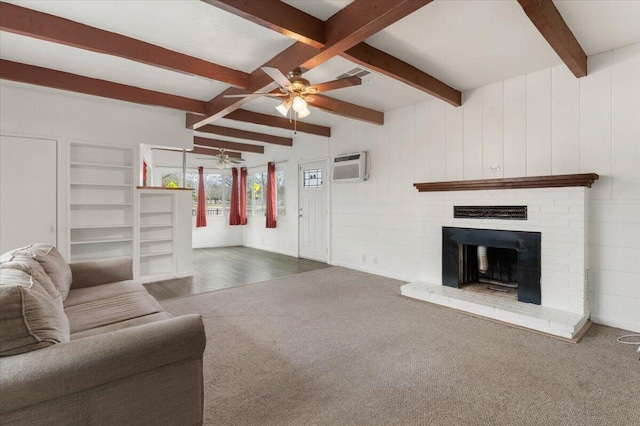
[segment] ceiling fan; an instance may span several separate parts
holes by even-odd
[[[313,85],[306,79],[301,76],[306,71],[301,68],[296,68],[285,76],[279,69],[271,67],[264,66],[260,68],[279,85],[279,90],[265,93],[236,94],[232,95],[223,95],[226,97],[256,97],[263,96],[279,98],[284,98],[283,102],[275,108],[285,117],[289,114],[295,113],[294,119],[305,118],[310,114],[307,104],[314,105],[314,95],[332,90],[359,85],[362,83],[360,78],[356,76],[348,77]]]
[[[220,152],[216,155],[212,156],[216,163],[216,167],[220,169],[231,168],[235,164],[239,164],[245,160],[241,158],[232,157],[225,153],[225,149],[219,148]],[[206,157],[196,157],[199,159],[213,159]]]

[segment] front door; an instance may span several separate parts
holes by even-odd
[[[299,169],[299,257],[324,262],[328,262],[328,222],[327,187],[329,179],[328,165],[326,160],[300,164]]]

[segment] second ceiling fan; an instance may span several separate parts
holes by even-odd
[[[307,105],[314,105],[326,109],[326,101],[320,106],[318,98],[313,96],[320,93],[343,88],[359,85],[362,83],[359,77],[353,76],[325,82],[319,84],[311,85],[309,81],[301,76],[304,71],[300,68],[296,68],[286,76],[277,68],[263,66],[261,69],[278,84],[279,89],[271,92],[228,95],[223,95],[226,97],[256,97],[263,96],[280,98],[284,98],[282,103],[276,109],[285,117],[291,112],[295,113],[294,119],[307,117],[310,113]]]

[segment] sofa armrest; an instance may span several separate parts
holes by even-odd
[[[133,259],[130,257],[116,257],[118,258],[105,259],[93,261],[79,262],[69,264],[72,272],[72,280],[71,289],[83,288],[133,279]]]
[[[206,345],[206,339],[202,318],[198,315],[187,315],[174,318],[54,345],[47,348],[18,355],[0,358],[0,374],[3,378],[0,382],[0,413],[4,413],[42,402],[71,394],[178,362],[201,359]]]

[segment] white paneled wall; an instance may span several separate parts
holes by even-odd
[[[432,257],[437,250],[432,246],[434,218],[442,215],[439,205],[429,204],[412,186],[413,182],[510,177],[596,172],[601,176],[589,193],[588,223],[590,303],[593,321],[640,332],[640,43],[589,57],[589,76],[578,80],[563,65],[464,92],[462,108],[454,108],[436,100],[385,113],[385,126],[373,126],[352,122],[334,128],[330,144],[330,156],[358,150],[370,150],[372,160],[371,177],[368,182],[332,184],[331,222],[332,263],[411,281],[425,279],[441,261]]]

